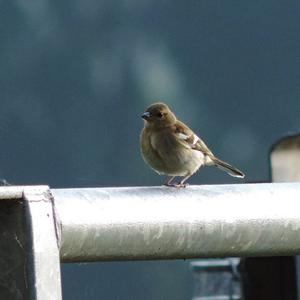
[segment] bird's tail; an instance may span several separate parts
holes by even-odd
[[[226,172],[230,175],[234,177],[243,178],[245,177],[245,174],[241,171],[235,167],[215,157],[213,157],[211,158],[215,166],[222,170]]]

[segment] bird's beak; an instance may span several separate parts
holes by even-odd
[[[150,112],[144,112],[141,116],[142,118],[146,120],[149,119],[150,115]]]

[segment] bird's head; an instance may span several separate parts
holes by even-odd
[[[145,120],[146,126],[160,127],[160,128],[169,126],[173,125],[176,121],[176,117],[175,116],[166,104],[162,103],[155,103],[148,107],[141,117]]]

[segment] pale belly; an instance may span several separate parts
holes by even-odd
[[[164,159],[158,156],[154,153],[149,152],[143,153],[144,159],[150,167],[160,174],[171,176],[185,176],[190,175],[196,172],[204,163],[205,159],[203,153],[199,151],[190,149],[183,149],[180,153],[172,151],[167,152],[163,154]]]
[[[204,161],[204,156],[202,152],[195,150],[193,150],[187,149],[184,155],[180,155],[176,154],[174,155],[170,154],[166,170],[166,175],[175,176],[185,176],[190,175],[194,173],[203,165]]]

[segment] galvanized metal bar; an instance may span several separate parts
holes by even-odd
[[[62,262],[72,262],[144,259],[166,259],[208,257],[282,255],[300,254],[300,183],[271,184],[254,184],[199,186],[190,186],[185,189],[179,189],[164,187],[146,187],[75,189],[52,190],[58,215],[61,223],[62,235],[62,241],[60,253]]]

